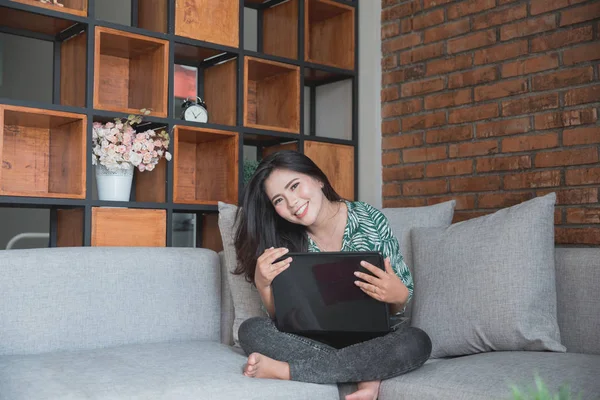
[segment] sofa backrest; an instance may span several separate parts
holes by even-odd
[[[600,248],[563,248],[557,247],[555,253],[558,321],[561,332],[561,341],[567,348],[568,352],[595,354],[600,354]]]
[[[174,248],[117,248],[87,247],[83,248],[60,248],[0,251],[0,355],[17,354],[31,354],[59,350],[85,349],[125,344],[177,340],[220,340],[220,269],[218,255],[211,250]]]

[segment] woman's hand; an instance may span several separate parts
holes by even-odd
[[[289,251],[287,248],[274,248],[272,247],[265,250],[261,256],[257,260],[255,275],[255,284],[257,289],[262,290],[269,288],[274,278],[286,269],[288,268],[292,260],[291,256],[274,264],[272,263]]]
[[[390,259],[386,258],[384,262],[385,267],[385,271],[362,260],[361,265],[366,269],[375,275],[375,276],[356,271],[354,275],[365,281],[355,281],[355,284],[364,292],[376,300],[402,307],[408,299],[409,295],[408,289],[392,269]]]

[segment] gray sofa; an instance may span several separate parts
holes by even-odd
[[[241,373],[245,358],[238,348],[231,347],[233,312],[231,296],[219,254],[205,249],[149,248],[56,248],[0,251],[0,400],[96,399],[338,399],[353,389],[351,385],[322,385],[246,378]],[[510,399],[509,382],[532,383],[531,374],[535,369],[553,390],[565,381],[584,393],[583,399],[600,399],[600,303],[596,294],[600,285],[600,249],[575,249],[557,248],[556,256],[559,325],[567,353],[533,352],[495,352],[431,361],[418,370],[383,382],[379,399]]]

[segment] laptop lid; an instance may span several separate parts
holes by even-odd
[[[384,271],[383,256],[377,252],[309,252],[307,253],[288,253],[280,259],[292,257],[293,261],[288,269],[279,274],[272,282],[277,327],[280,331],[305,335],[334,334],[384,334],[390,331],[388,304],[373,299],[353,283],[358,279],[353,272],[360,271],[368,274],[372,274],[359,264],[364,260]]]

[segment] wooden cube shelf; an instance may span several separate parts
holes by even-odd
[[[291,0],[263,10],[262,23],[262,52],[266,54],[293,59],[298,59],[298,0]]]
[[[38,0],[11,0],[11,1],[24,4],[29,5],[35,6],[59,12],[62,12],[83,17],[86,17],[88,13],[88,0],[60,0],[60,3],[64,6],[62,7],[52,4],[43,3]]]
[[[351,70],[355,68],[355,8],[350,6],[329,0],[305,0],[305,60],[308,62]]]
[[[138,12],[138,17],[137,24],[139,28],[145,29],[162,33],[167,33],[168,19],[168,0],[143,0],[137,2]]]
[[[140,209],[112,208],[92,207],[92,227],[91,246],[129,246],[162,247],[166,247],[166,210]]]
[[[86,136],[87,120],[86,115],[23,107],[0,105],[0,157],[2,164],[0,171],[0,195],[83,199],[86,195],[85,181],[86,173]]]
[[[103,27],[96,27],[95,38],[96,45],[94,63],[94,108],[131,114],[139,114],[142,108],[151,108],[153,116],[162,117],[167,117],[168,69],[168,41]]]
[[[250,57],[245,57],[244,80],[244,125],[248,127],[275,130],[292,133],[299,133],[300,117],[300,75],[299,67],[282,63]]]
[[[220,201],[236,204],[238,195],[238,167],[239,141],[237,132],[233,132],[184,126],[175,126],[174,133],[174,202],[188,204],[206,204],[215,205]]]
[[[354,146],[325,143],[308,140],[304,142],[304,153],[316,163],[323,171],[338,194],[344,198],[350,200],[354,200]]]
[[[43,15],[6,7],[0,7],[0,26],[20,30],[35,32],[47,35],[54,36],[74,25],[75,22],[71,20]]]
[[[175,34],[181,36],[222,45],[233,47],[239,47],[239,0],[175,0]]]
[[[137,169],[135,169],[135,202],[149,202],[164,203],[166,200],[167,164],[166,160],[162,158],[155,167],[155,170],[141,172]]]
[[[82,32],[62,42],[60,48],[61,53],[60,60],[60,103],[64,105],[78,107],[85,107],[86,103],[86,83],[87,75],[86,70],[87,36],[87,32]]]
[[[60,209],[56,211],[57,220],[56,233],[57,231],[56,247],[76,247],[83,246],[84,212],[84,208],[75,208],[71,209]]]

